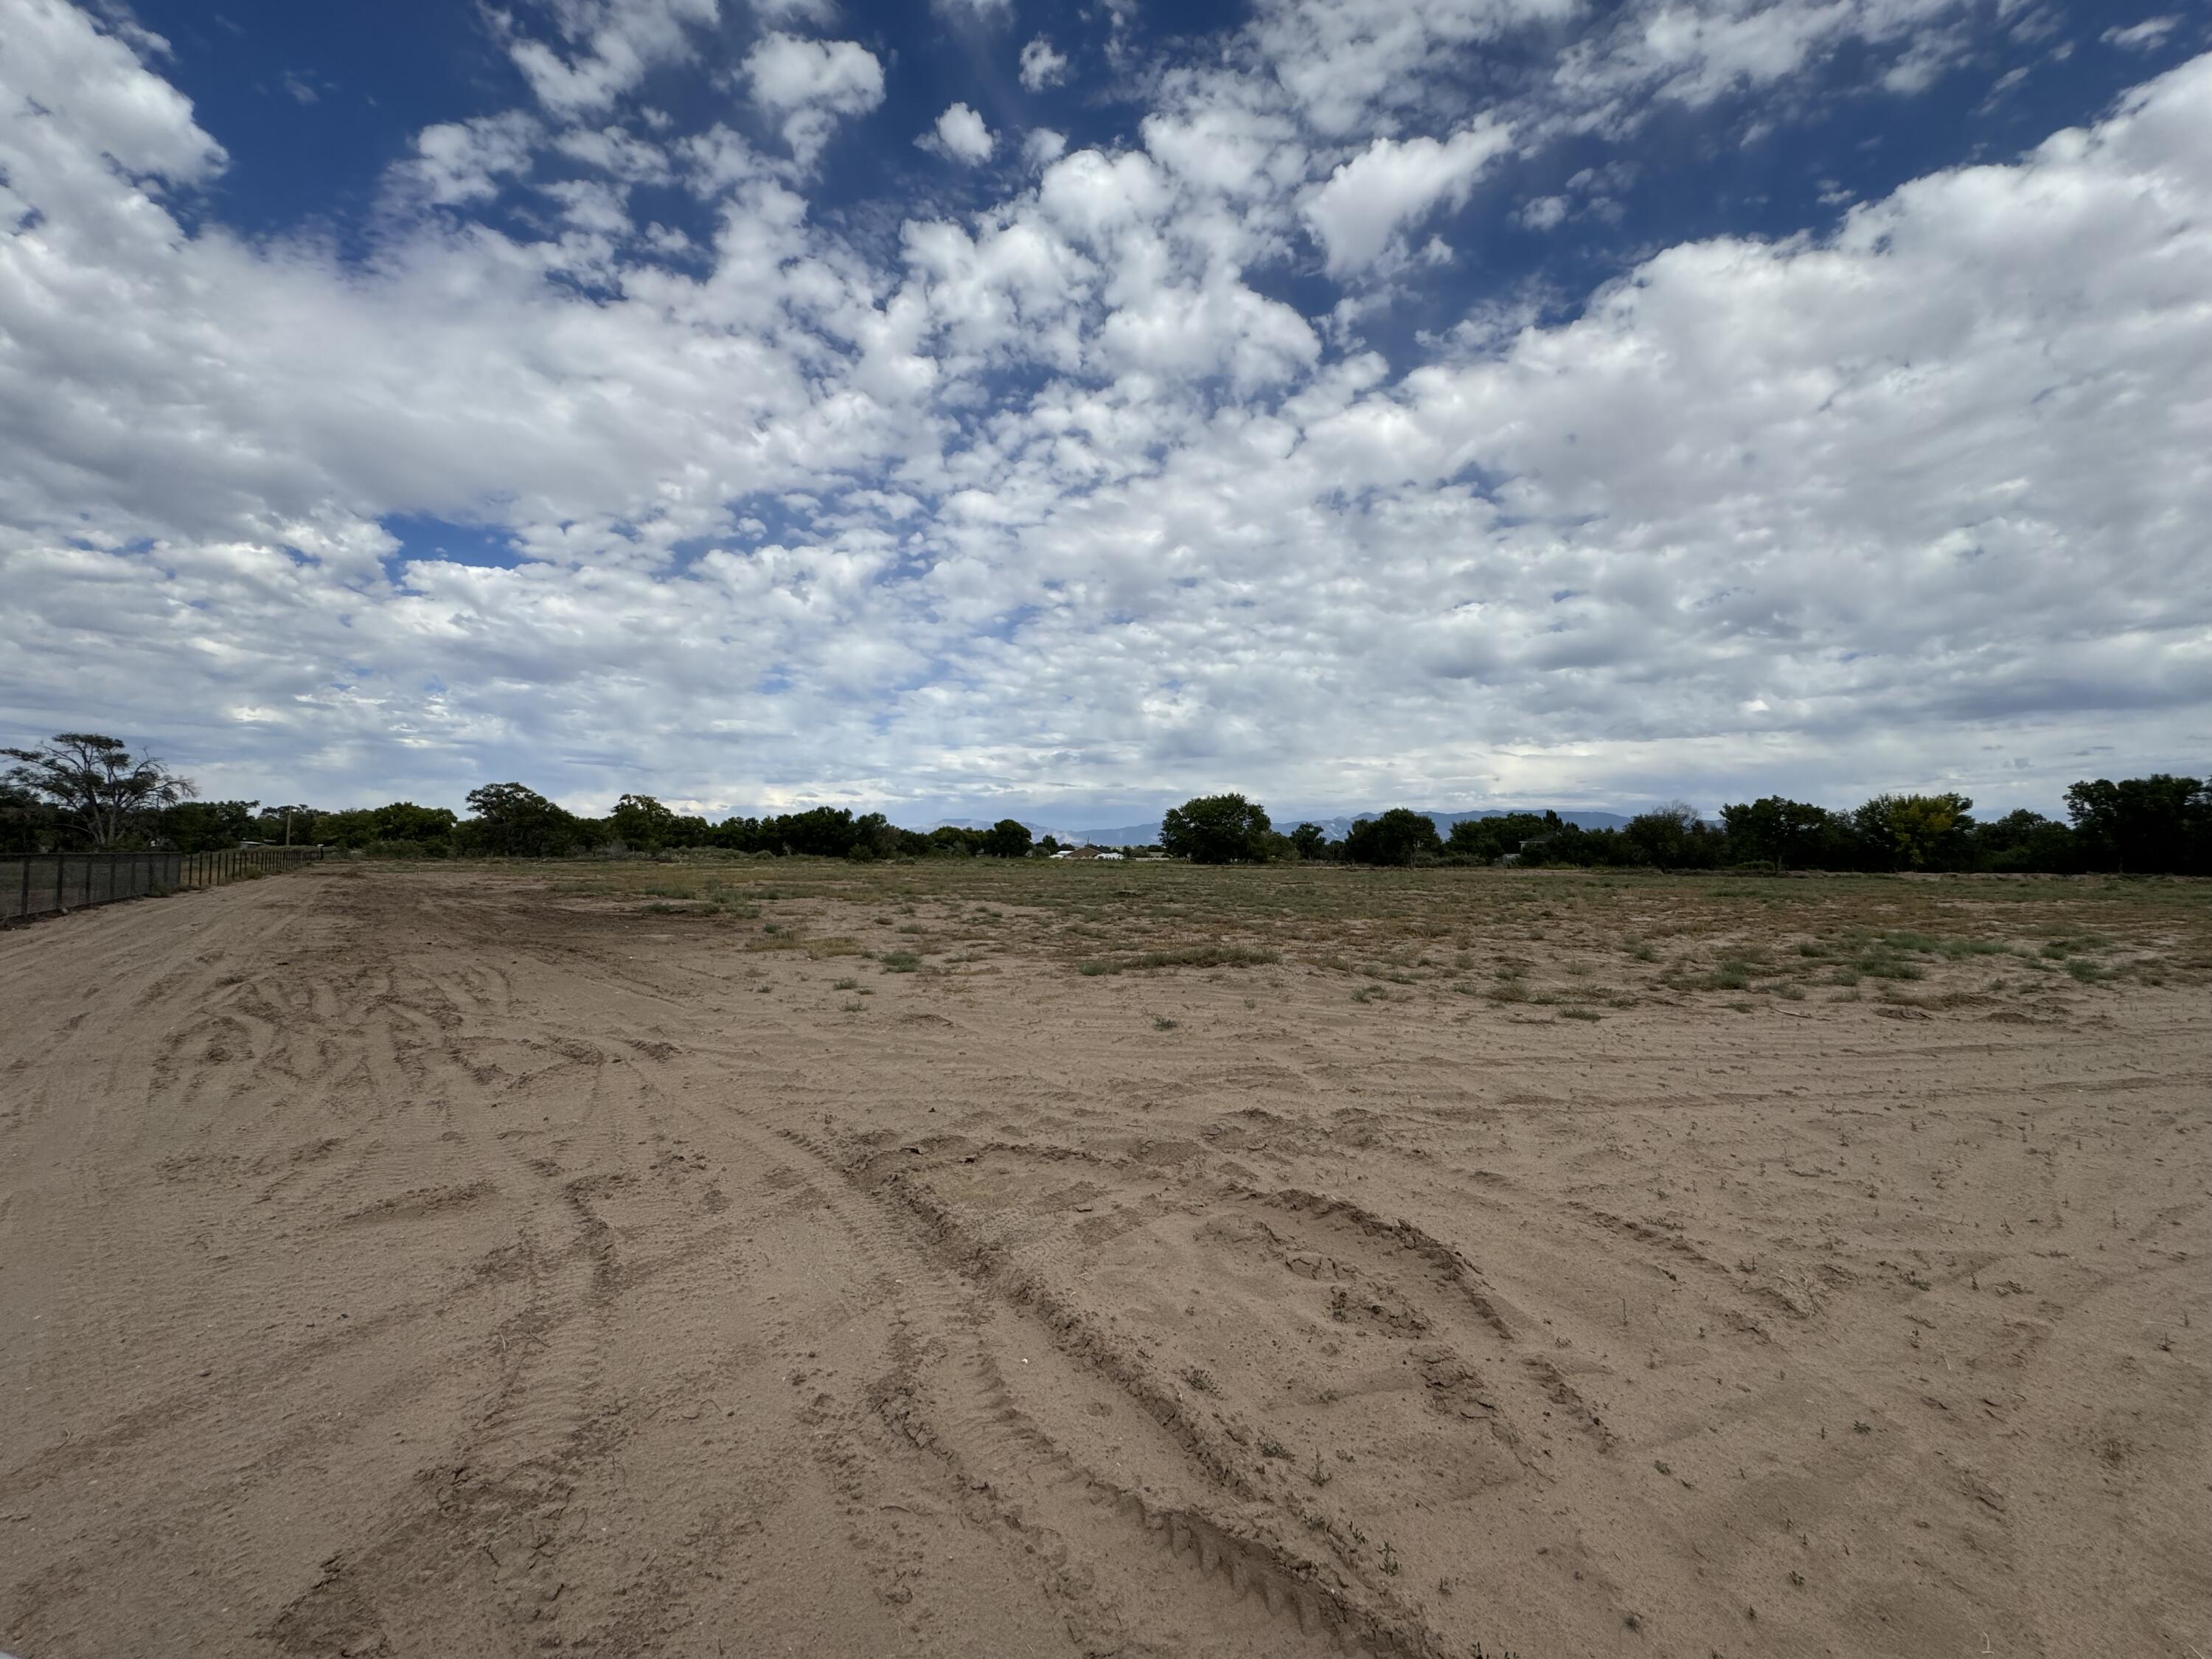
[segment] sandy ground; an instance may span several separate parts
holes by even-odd
[[[0,1645],[26,1659],[199,1655],[1285,1655],[1351,1646],[1392,1655],[2197,1656],[2212,1653],[2208,1111],[2212,1037],[2203,987],[2099,990],[2048,1018],[1814,1004],[1729,1017],[1644,1006],[1583,1025],[1494,1006],[1358,1006],[1310,968],[1091,977],[1011,957],[935,975],[738,949],[726,931],[480,874],[327,871],[68,917],[0,939]]]

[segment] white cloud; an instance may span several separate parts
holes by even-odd
[[[602,110],[638,85],[654,65],[683,58],[692,50],[687,30],[715,23],[719,15],[718,0],[548,0],[556,29],[566,51],[535,36],[520,33],[514,14],[496,14],[510,33],[508,53],[545,109],[565,117]]]
[[[1517,216],[1524,225],[1534,230],[1547,230],[1556,227],[1565,220],[1570,210],[1568,201],[1562,196],[1547,196],[1532,199],[1524,205]]]
[[[26,140],[50,151],[64,143],[87,157],[103,157],[131,174],[158,177],[177,185],[197,183],[216,173],[228,160],[222,147],[192,122],[191,102],[163,80],[143,69],[129,44],[97,28],[84,13],[58,0],[0,0],[0,82],[20,100],[35,100],[39,113],[10,109],[9,121],[30,124],[39,136]]]
[[[432,125],[416,133],[415,159],[395,168],[395,181],[430,204],[448,208],[485,202],[498,194],[502,180],[528,173],[534,163],[534,150],[542,133],[536,120],[524,112],[511,112],[502,115]]]
[[[1048,166],[1066,153],[1067,142],[1064,134],[1048,129],[1036,129],[1025,136],[1024,142],[1024,154],[1031,167],[1040,168]]]
[[[1854,44],[1886,65],[1881,82],[1892,92],[1907,95],[1924,90],[1968,50],[1968,40],[1960,26],[1974,10],[1972,0],[1639,0],[1621,9],[1607,31],[1586,38],[1563,55],[1553,77],[1553,88],[1581,121],[1615,124],[1634,120],[1642,100],[1657,100],[1701,107],[1732,94],[1782,86],[1831,53]]]
[[[2131,26],[2108,28],[2100,37],[2104,43],[2127,50],[2147,52],[2154,50],[2162,45],[2167,35],[2179,25],[2180,19],[2174,15],[2161,15],[2149,18]]]
[[[1068,58],[1054,49],[1048,37],[1038,35],[1024,45],[1019,55],[1019,77],[1023,87],[1033,92],[1040,91],[1060,82],[1065,78],[1068,67]]]
[[[965,165],[978,165],[990,159],[995,142],[980,114],[964,103],[955,102],[940,114],[931,131],[915,141],[919,146]]]
[[[801,166],[811,165],[841,118],[866,113],[882,103],[885,90],[881,64],[872,53],[854,41],[811,41],[784,33],[770,33],[754,47],[744,62],[744,70],[756,102],[772,115],[781,118],[781,133]]]
[[[970,213],[847,235],[808,201],[800,176],[726,128],[662,133],[513,112],[427,128],[402,166],[373,258],[348,265],[316,241],[236,238],[163,199],[216,176],[222,150],[127,44],[49,0],[1,0],[0,498],[0,721],[27,736],[82,722],[152,739],[217,793],[453,799],[487,775],[522,775],[584,804],[639,786],[748,808],[811,796],[900,809],[986,799],[1156,799],[1233,779],[1293,804],[1715,793],[1751,784],[1825,798],[1916,782],[2044,804],[2084,770],[2203,765],[2212,652],[2199,526],[2210,520],[2212,58],[2179,67],[2014,161],[1934,173],[1853,210],[1832,237],[1716,237],[1657,249],[1593,295],[1500,296],[1397,358],[1323,343],[1313,317],[1265,289],[1306,226],[1360,289],[1494,164],[1503,128],[1372,129],[1322,148],[1309,106],[1243,70],[1161,78],[1138,147],[1060,153]],[[859,46],[770,37],[746,60],[746,84],[798,150],[883,100],[882,66]],[[1442,19],[1472,38],[1528,10],[1376,6],[1352,42],[1385,59]],[[524,556],[515,569],[474,567],[395,538],[401,514],[477,526]],[[705,217],[696,235],[633,224],[627,190],[680,179]],[[468,214],[509,189],[541,208],[528,234]]]
[[[1494,125],[1479,122],[1442,143],[1425,136],[1407,140],[1379,139],[1340,167],[1303,202],[1302,212],[1324,247],[1331,276],[1364,270],[1380,260],[1400,229],[1418,222],[1441,204],[1462,205],[1486,167],[1511,148],[1511,131]]]

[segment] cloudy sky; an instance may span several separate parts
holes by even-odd
[[[2212,767],[2212,12],[2114,0],[448,0],[302,6],[295,0],[0,0],[0,741],[87,726],[150,743],[219,795],[455,803],[476,782],[520,777],[584,810],[635,788],[714,813],[811,804],[1109,823],[1202,788],[1243,787],[1282,809],[1717,801],[1777,790],[1845,805],[1882,787],[1936,787],[2050,811],[2075,777]]]

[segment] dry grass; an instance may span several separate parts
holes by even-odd
[[[1941,1007],[2033,1000],[2063,989],[2212,981],[2212,884],[2174,880],[1844,876],[1711,877],[1536,870],[1363,871],[1321,865],[1244,868],[947,860],[879,864],[700,855],[685,860],[554,866],[562,895],[616,902],[647,899],[656,917],[732,928],[750,949],[873,954],[896,971],[952,969],[1002,954],[1039,960],[1089,976],[1294,965],[1354,977],[1361,1000],[1447,994],[1590,1012],[1655,1001],[1727,1007],[1844,1000]]]

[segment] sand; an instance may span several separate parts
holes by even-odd
[[[1094,976],[1014,948],[892,974],[860,957],[769,950],[759,928],[570,895],[532,877],[350,868],[78,914],[0,940],[0,1647],[27,1659],[200,1655],[1474,1655],[2201,1656],[2212,1650],[2212,1274],[2206,1272],[2212,1028],[2203,985],[2079,987],[2032,1010],[1649,1002],[1586,1022],[1487,1000],[1352,1001],[1341,978],[1301,963]],[[814,924],[893,944],[873,918]]]

